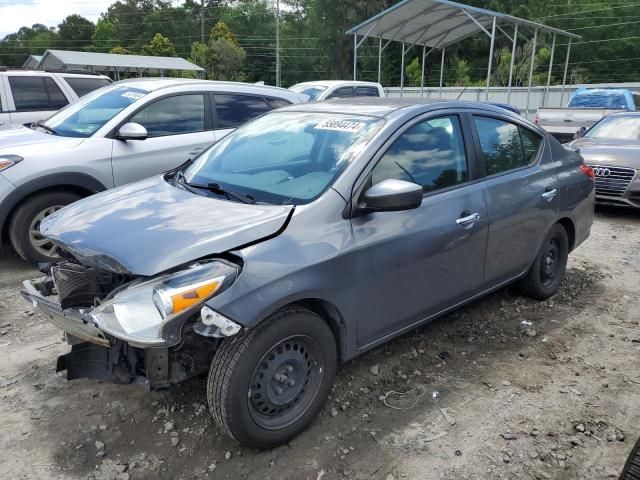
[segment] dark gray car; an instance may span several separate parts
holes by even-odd
[[[563,279],[568,253],[588,238],[593,217],[594,174],[579,156],[521,117],[488,105],[445,101],[426,103],[407,99],[334,102],[286,107],[247,124],[205,152],[186,168],[88,198],[51,215],[42,225],[42,234],[60,246],[66,260],[45,270],[47,276],[26,284],[22,294],[65,332],[73,350],[58,359],[58,370],[66,370],[68,378],[91,377],[123,383],[142,383],[151,388],[163,387],[208,371],[208,402],[217,426],[239,442],[259,449],[284,443],[305,428],[320,410],[329,392],[338,363],[516,280],[526,295],[542,300],[556,293]]]
[[[604,118],[590,129],[582,137],[568,144],[572,148],[578,149],[587,163],[593,167],[596,178],[596,202],[603,204],[640,208],[640,139],[640,112],[628,112],[610,115]]]

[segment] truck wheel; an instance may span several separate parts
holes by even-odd
[[[638,440],[629,457],[620,477],[620,480],[640,480],[640,440]]]
[[[561,224],[556,224],[551,229],[544,241],[539,252],[534,261],[528,273],[520,280],[519,285],[520,289],[524,295],[540,300],[544,300],[554,295],[558,290],[564,278],[568,257],[569,244],[567,234],[565,229]]]
[[[40,234],[40,223],[48,216],[65,206],[83,198],[79,195],[71,192],[56,191],[38,194],[29,198],[20,205],[13,214],[9,226],[9,236],[14,250],[25,260],[32,263],[53,261],[58,260],[57,247],[51,242]]]
[[[210,411],[218,427],[228,435],[245,446],[258,449],[270,448],[286,443],[306,428],[321,409],[330,391],[337,366],[337,352],[335,339],[329,327],[320,316],[304,308],[292,307],[277,312],[254,329],[244,331],[223,341],[214,355],[207,383],[207,398]]]

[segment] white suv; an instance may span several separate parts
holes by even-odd
[[[56,256],[56,246],[40,235],[39,224],[46,216],[79,199],[100,191],[132,182],[176,168],[202,151],[240,125],[266,112],[283,106],[307,101],[308,97],[285,89],[229,82],[218,82],[181,79],[137,79],[119,82],[89,94],[55,114],[45,121],[34,124],[29,128],[22,126],[7,127],[0,130],[0,231],[3,239],[10,239],[15,251],[26,260],[37,262],[49,261]]]
[[[321,101],[339,98],[370,97],[378,97],[383,98],[386,96],[383,88],[379,83],[360,81],[326,80],[320,80],[301,83],[291,86],[290,90],[310,96],[310,101]]]
[[[112,82],[108,77],[99,75],[23,70],[0,70],[0,126],[13,124],[26,125],[37,121],[44,120],[61,108],[76,101],[85,94],[108,85]]]

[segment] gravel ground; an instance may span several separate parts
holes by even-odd
[[[34,312],[17,294],[22,280],[37,273],[10,255],[0,259],[0,478],[186,479],[190,478],[271,479],[583,479],[616,478],[640,431],[640,229],[640,212],[599,209],[590,240],[572,255],[562,292],[548,302],[534,302],[507,288],[388,343],[341,367],[332,396],[311,428],[285,447],[260,452],[244,449],[217,432],[204,405],[205,389],[201,378],[166,391],[146,393],[138,386],[119,386],[84,380],[67,382],[61,374],[54,374],[56,356],[67,352],[59,331]]]

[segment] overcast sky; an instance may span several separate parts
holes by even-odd
[[[74,13],[84,16],[95,23],[99,17],[115,0],[0,0],[0,38],[16,31],[23,26],[30,26],[36,23],[40,23],[49,26],[56,26],[67,16]]]

